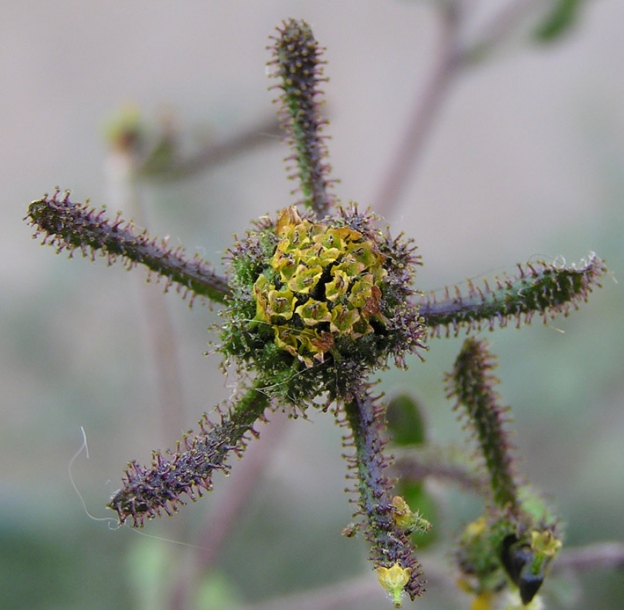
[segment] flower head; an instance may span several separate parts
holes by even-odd
[[[318,221],[301,215],[294,206],[281,211],[274,222],[270,222],[252,232],[230,252],[234,297],[225,315],[229,318],[223,337],[222,351],[261,376],[273,390],[293,403],[319,391],[328,390],[333,397],[344,397],[370,369],[384,366],[389,356],[402,365],[404,354],[417,349],[424,332],[416,307],[410,303],[414,266],[418,262],[407,242],[391,239],[384,233],[372,227],[373,215],[361,213],[354,206]]]

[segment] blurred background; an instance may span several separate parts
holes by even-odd
[[[71,473],[91,515],[111,517],[104,507],[129,459],[148,463],[152,449],[168,447],[233,390],[237,379],[220,375],[218,355],[210,355],[216,312],[198,303],[191,309],[175,295],[144,283],[145,273],[57,255],[31,239],[32,230],[22,221],[29,202],[58,187],[72,190],[72,199],[116,210],[119,190],[104,133],[109,119],[131,104],[148,126],[170,117],[188,147],[225,140],[272,119],[275,108],[266,73],[268,37],[285,17],[305,18],[328,53],[326,92],[330,157],[340,200],[372,205],[388,173],[413,108],[424,93],[439,51],[435,2],[398,0],[207,1],[0,2],[1,143],[0,379],[0,609],[163,609],[175,607],[174,590],[192,568],[199,550],[143,536],[88,518],[67,471],[86,431],[89,451],[74,460]],[[453,82],[440,104],[416,167],[396,204],[383,213],[386,221],[415,239],[424,261],[417,285],[425,291],[483,274],[488,277],[535,258],[580,260],[593,250],[606,259],[613,275],[574,315],[519,330],[511,328],[487,334],[500,361],[501,395],[513,409],[517,442],[527,477],[551,498],[567,524],[567,545],[624,539],[623,303],[621,271],[624,266],[624,80],[622,76],[624,5],[618,0],[586,1],[573,28],[552,44],[538,44],[530,39],[530,24]],[[264,603],[275,597],[350,582],[374,582],[363,543],[339,536],[350,520],[339,431],[329,415],[312,413],[309,420],[283,423],[271,439],[273,448],[222,552],[186,607],[219,609]],[[144,220],[150,231],[218,263],[234,233],[243,234],[250,220],[292,203],[282,161],[288,150],[268,131],[265,143],[188,180],[143,188]],[[462,432],[444,396],[442,380],[460,346],[462,339],[433,340],[424,364],[412,357],[408,372],[385,372],[381,386],[389,396],[406,390],[423,403],[429,438],[439,443],[461,442]],[[616,608],[624,604],[623,574],[601,569],[577,579],[554,579],[547,592],[551,608]],[[158,372],[146,306],[159,302],[170,320],[175,341],[165,341],[167,354],[179,367],[180,397],[167,413],[159,407]],[[216,476],[215,492],[174,519],[148,524],[147,534],[193,544],[236,478],[238,463],[230,479]],[[440,517],[438,545],[426,551],[437,566],[449,561],[450,541],[480,509],[475,500],[436,486]],[[501,7],[498,0],[465,3],[470,11],[468,39]],[[433,580],[419,608],[459,607]],[[368,609],[389,607],[379,594],[330,607]],[[294,598],[283,607],[304,607]]]

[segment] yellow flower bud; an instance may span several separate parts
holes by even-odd
[[[395,608],[401,608],[402,602],[403,591],[409,580],[412,572],[411,568],[404,568],[397,563],[389,568],[379,566],[376,568],[379,581],[382,587],[389,593]]]
[[[276,234],[282,237],[291,226],[300,224],[302,220],[294,206],[290,206],[281,211],[276,224]]]
[[[391,503],[392,505],[394,521],[397,526],[409,534],[416,530],[423,532],[428,531],[431,527],[431,523],[418,514],[413,512],[402,496],[395,496]]]
[[[554,557],[559,551],[562,545],[562,542],[556,538],[551,530],[539,531],[535,530],[531,532],[531,547],[534,552],[539,553],[547,557]]]
[[[492,610],[492,605],[493,595],[488,591],[483,591],[476,596],[471,605],[470,610]]]

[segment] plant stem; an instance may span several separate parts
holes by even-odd
[[[139,176],[158,182],[173,182],[188,179],[220,163],[224,162],[245,152],[274,141],[278,143],[281,139],[278,119],[270,118],[256,125],[223,141],[214,143],[208,143],[194,154],[184,159],[174,160],[167,166],[153,170],[149,168],[143,170],[139,167]]]
[[[354,454],[346,457],[350,468],[354,470],[358,483],[356,491],[359,495],[359,514],[364,520],[364,531],[366,539],[371,545],[370,558],[376,568],[397,565],[412,572],[404,589],[412,600],[424,592],[419,564],[414,555],[414,547],[404,532],[396,524],[392,507],[392,494],[393,482],[385,474],[391,460],[383,454],[383,449],[386,441],[383,437],[385,408],[379,400],[371,396],[369,387],[354,388],[353,396],[344,402],[345,424],[351,429],[351,435],[345,439],[345,447],[353,446]]]
[[[145,231],[137,232],[133,225],[122,221],[120,215],[112,222],[106,218],[104,210],[96,211],[86,204],[70,202],[68,192],[61,198],[57,190],[52,197],[46,196],[30,204],[27,217],[36,229],[35,237],[41,232],[45,233],[43,243],[56,246],[58,252],[65,250],[71,255],[78,248],[84,256],[95,258],[96,252],[106,257],[110,265],[121,256],[129,269],[140,263],[157,274],[166,278],[166,290],[173,282],[186,294],[191,293],[191,304],[194,296],[201,296],[224,304],[231,294],[226,278],[220,277],[198,255],[188,260],[181,248],[171,249],[166,240],[153,239]]]
[[[506,38],[531,9],[540,4],[535,0],[518,0],[503,7],[491,20],[477,37],[477,42],[470,45],[462,44],[463,8],[458,2],[439,3],[437,13],[439,24],[438,49],[435,63],[429,77],[414,103],[412,113],[402,131],[403,135],[398,147],[392,158],[378,193],[373,199],[373,208],[382,215],[389,216],[399,202],[409,180],[414,176],[431,132],[452,86],[468,66],[475,65],[475,61],[486,56]]]
[[[187,501],[183,496],[193,501],[205,491],[212,491],[212,476],[215,471],[229,472],[230,467],[227,461],[231,454],[240,455],[244,452],[250,435],[257,435],[253,427],[256,421],[263,418],[265,409],[269,406],[270,398],[259,389],[252,387],[228,410],[220,413],[221,421],[213,424],[205,417],[199,422],[200,430],[199,434],[186,436],[178,445],[176,451],[165,454],[154,452],[150,466],[144,468],[136,462],[130,462],[123,478],[123,486],[113,497],[107,506],[117,512],[121,524],[131,518],[133,527],[142,527],[146,519],[151,519],[163,513],[171,514],[177,511],[179,506]]]
[[[240,523],[241,518],[251,499],[263,480],[263,476],[291,420],[286,413],[276,412],[271,418],[270,425],[263,428],[261,440],[251,446],[246,457],[238,466],[219,503],[199,534],[198,551],[174,589],[171,605],[171,610],[181,610],[191,607],[189,596],[198,589],[200,579],[210,571],[218,559],[234,530]]]
[[[398,147],[392,158],[379,191],[373,199],[373,208],[382,215],[388,216],[396,206],[405,188],[408,179],[413,177],[417,163],[424,150],[427,139],[443,106],[444,101],[461,68],[458,40],[458,31],[459,21],[458,8],[453,2],[446,5],[441,5],[438,11],[439,23],[439,38],[436,62],[422,92],[418,92],[411,115],[402,131],[403,135]]]

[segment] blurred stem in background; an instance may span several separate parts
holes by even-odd
[[[416,176],[421,158],[434,127],[454,86],[469,69],[478,66],[491,57],[512,38],[531,26],[536,27],[534,37],[542,42],[548,42],[565,34],[574,24],[582,3],[575,0],[560,0],[556,2],[544,2],[540,0],[515,0],[501,2],[484,26],[471,36],[467,34],[477,3],[463,0],[443,0],[433,3],[432,9],[435,13],[437,29],[437,44],[434,62],[429,75],[413,102],[411,112],[400,129],[401,137],[395,153],[391,157],[377,193],[372,200],[374,209],[386,217],[390,216],[400,201],[408,182]],[[542,25],[535,26],[536,21]]]
[[[176,438],[182,426],[185,409],[177,340],[172,321],[162,294],[155,294],[153,287],[145,285],[145,280],[141,277],[139,293],[144,320],[141,324],[146,335],[151,360],[154,368],[155,394],[158,405],[158,431],[162,442],[168,443]],[[107,161],[107,174],[112,201],[116,208],[129,215],[139,227],[146,227],[146,208],[139,178],[144,161],[141,153],[144,131],[140,121],[138,109],[130,107],[122,110],[108,127],[109,155]],[[173,135],[163,132],[163,144]]]
[[[155,139],[150,138],[137,108],[127,106],[110,123],[107,132],[110,148],[107,165],[111,196],[116,208],[126,212],[141,228],[147,225],[143,188],[148,184],[158,184],[186,179],[256,148],[280,141],[278,119],[266,120],[225,140],[215,142],[209,141],[191,154],[184,156],[178,152],[178,135],[169,116],[165,118]],[[177,549],[170,549],[170,554],[178,554],[177,570],[170,572],[171,580],[166,586],[170,591],[170,600],[166,607],[172,610],[183,610],[195,607],[197,593],[202,582],[209,576],[223,548],[258,486],[275,450],[286,430],[289,419],[284,413],[278,412],[272,416],[271,426],[266,427],[260,440],[253,445],[246,460],[240,464],[209,519],[205,520],[200,531],[191,536],[189,517],[179,517],[171,534],[178,540],[192,539],[197,541],[181,559]],[[186,408],[178,356],[178,341],[164,297],[142,282],[140,288],[141,303],[145,314],[144,326],[154,367],[155,389],[160,415],[158,419],[162,444],[166,446],[179,437]]]

